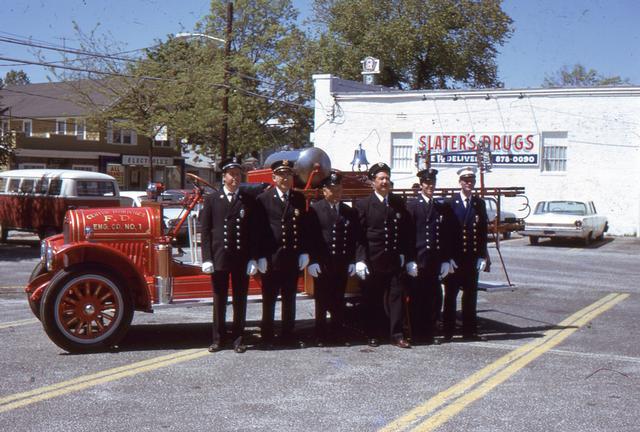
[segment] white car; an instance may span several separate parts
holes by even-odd
[[[121,207],[141,207],[141,202],[147,199],[147,195],[145,191],[120,191],[121,203]]]
[[[586,246],[594,239],[602,240],[608,228],[608,222],[606,216],[598,215],[593,201],[580,201],[559,200],[555,201],[541,201],[536,205],[534,213],[525,220],[525,229],[519,233],[528,236],[531,244],[537,244],[540,237],[557,238],[574,238],[581,239]]]

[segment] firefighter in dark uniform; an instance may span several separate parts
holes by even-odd
[[[457,245],[452,263],[455,272],[445,280],[444,319],[444,340],[451,340],[455,331],[456,309],[456,301],[459,290],[463,290],[462,299],[462,320],[463,324],[462,333],[464,339],[471,340],[485,340],[482,336],[478,335],[476,310],[477,306],[478,276],[480,271],[488,271],[487,226],[487,216],[485,203],[483,199],[473,193],[476,179],[476,167],[466,167],[458,170],[459,182],[462,189],[450,199],[450,205],[455,215],[454,228],[457,239]]]
[[[322,188],[324,199],[314,203],[309,210],[309,225],[313,238],[310,248],[310,255],[311,263],[306,270],[314,279],[315,317],[316,336],[320,346],[330,342],[337,343],[341,342],[343,337],[344,309],[344,297],[348,277],[355,275],[355,242],[358,235],[358,219],[356,211],[341,201],[342,195],[342,174],[333,171],[322,183]],[[327,330],[327,311],[331,316],[331,327]]]
[[[232,331],[233,349],[239,353],[246,351],[246,346],[242,340],[245,326],[249,277],[257,272],[257,257],[255,224],[256,208],[255,199],[239,190],[242,173],[242,168],[238,159],[234,157],[222,161],[219,165],[223,174],[223,186],[220,191],[211,193],[206,199],[199,216],[201,227],[201,245],[203,262],[202,267],[203,272],[212,274],[213,294],[213,339],[209,352],[219,351],[224,346],[226,333],[226,312],[229,282],[231,276],[233,300],[233,322]]]
[[[304,343],[292,340],[295,321],[297,285],[299,274],[309,263],[309,256],[307,252],[307,237],[306,200],[303,194],[292,189],[294,180],[293,162],[288,160],[280,160],[271,165],[273,179],[275,186],[258,195],[257,200],[261,223],[260,236],[261,251],[257,266],[262,275],[263,312],[261,329],[262,343],[268,346],[273,342],[274,332],[274,315],[277,296],[281,294],[282,306],[282,342],[287,345],[295,343],[300,347],[304,347]]]
[[[374,189],[373,193],[367,197],[357,201],[355,206],[359,217],[360,236],[357,243],[356,256],[356,273],[361,280],[362,292],[365,311],[365,330],[369,346],[378,346],[380,337],[386,323],[390,323],[387,329],[391,335],[391,344],[401,348],[410,348],[410,344],[403,336],[403,322],[404,304],[402,284],[398,283],[398,278],[404,265],[405,255],[410,252],[411,242],[408,222],[409,218],[402,198],[390,192],[390,167],[381,162],[372,166],[368,173]],[[386,319],[385,304],[388,308],[389,321]]]
[[[411,238],[415,239],[415,249],[411,255],[413,260],[406,264],[406,272],[415,279],[409,281],[410,285],[410,294],[409,311],[411,327],[412,342],[420,341],[429,344],[439,344],[439,340],[435,338],[435,326],[440,307],[442,297],[441,280],[448,276],[452,257],[453,225],[453,214],[448,203],[434,199],[433,195],[436,185],[437,170],[429,168],[417,173],[420,183],[420,191],[417,197],[407,202],[407,209],[412,219],[412,234]]]

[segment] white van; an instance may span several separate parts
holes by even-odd
[[[111,176],[101,173],[87,171],[55,169],[26,169],[0,172],[0,241],[6,241],[9,230],[14,230],[35,232],[42,238],[61,232],[65,214],[68,209],[102,207],[120,207],[119,189],[116,180]]]

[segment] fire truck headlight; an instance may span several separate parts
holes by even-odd
[[[45,254],[44,263],[47,269],[47,271],[49,271],[53,270],[53,248],[48,243],[46,247]]]

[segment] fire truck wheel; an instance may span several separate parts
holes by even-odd
[[[27,294],[28,303],[33,314],[40,320],[40,308],[41,300],[33,301],[30,294]],[[46,271],[42,262],[40,260],[32,272],[29,279],[29,283],[34,279],[42,274]]]
[[[101,269],[71,267],[69,270],[59,272],[54,278],[42,297],[41,315],[44,329],[50,339],[60,347],[70,352],[86,352],[108,348],[118,343],[128,330],[133,316],[133,303],[129,293],[124,290],[122,282],[114,275]]]

